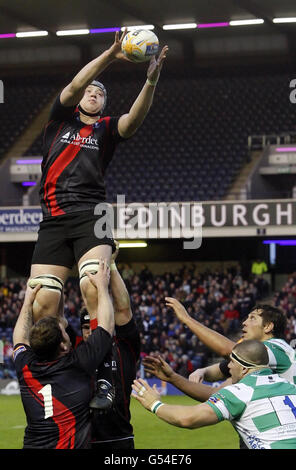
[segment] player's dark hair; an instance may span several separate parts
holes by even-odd
[[[271,333],[274,338],[285,339],[285,333],[287,325],[287,319],[285,313],[281,309],[265,304],[257,304],[251,311],[257,310],[261,310],[260,314],[263,320],[263,327],[268,323],[273,323],[274,327]]]
[[[60,343],[64,340],[60,326],[59,321],[57,317],[48,316],[41,319],[32,327],[29,338],[30,345],[37,357],[41,360],[45,360],[50,361],[56,359],[59,351],[59,347]]]

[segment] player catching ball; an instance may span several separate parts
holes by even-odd
[[[98,302],[98,290],[94,287],[86,273],[96,271],[100,257],[110,262],[114,240],[106,235],[99,238],[94,234],[94,226],[99,217],[93,214],[96,205],[105,201],[106,196],[105,192],[104,175],[118,144],[133,135],[143,122],[152,104],[156,85],[168,50],[167,46],[163,47],[157,59],[153,56],[148,67],[147,79],[139,94],[128,112],[118,117],[102,116],[107,100],[107,93],[103,84],[97,81],[97,77],[111,64],[117,60],[128,60],[121,51],[121,45],[127,30],[121,36],[116,32],[114,42],[109,49],[83,67],[55,100],[44,132],[43,147],[42,176],[40,190],[40,199],[43,215],[33,256],[29,284],[32,288],[38,284],[42,285],[36,296],[33,306],[33,317],[35,321],[45,316],[63,314],[63,286],[73,266],[78,265],[82,296],[90,317],[92,328],[96,327],[96,313]]]

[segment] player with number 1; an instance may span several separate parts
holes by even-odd
[[[70,339],[65,330],[64,324],[56,316],[46,316],[33,325],[33,303],[41,285],[27,289],[23,305],[13,333],[14,353],[15,366],[20,387],[21,396],[27,420],[24,439],[24,448],[45,449],[68,449],[89,448],[91,426],[89,405],[92,395],[91,383],[97,367],[102,363],[107,352],[111,348],[114,325],[114,312],[108,289],[111,270],[103,258],[99,263],[97,275],[88,275],[98,290],[98,299],[97,312],[98,326],[88,340],[81,345],[78,349],[72,350]]]

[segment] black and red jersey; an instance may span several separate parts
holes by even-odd
[[[133,318],[125,325],[115,327],[115,337],[113,338],[112,353],[112,364],[104,363],[105,367],[112,367],[112,377],[115,388],[115,397],[113,407],[107,412],[102,414],[96,410],[93,411],[92,418],[92,443],[105,443],[115,441],[119,441],[133,438],[133,428],[130,422],[130,398],[133,380],[136,378],[137,365],[140,355],[140,340],[139,331]],[[114,442],[114,448],[116,448],[116,442]]]
[[[20,387],[21,396],[27,420],[24,439],[24,448],[61,449],[69,449],[88,448],[90,440],[90,416],[89,403],[92,397],[93,389],[92,381],[96,369],[101,362],[111,346],[111,336],[103,328],[97,327],[89,339],[78,348],[52,362],[40,362],[31,348],[24,344],[17,344],[14,348],[14,354],[15,366]]]
[[[66,107],[62,105],[58,96],[52,108],[49,119],[44,131],[43,148],[42,175],[40,189],[40,199],[43,217],[57,216],[85,210],[93,210],[95,205],[104,201],[106,197],[104,179],[105,171],[113,156],[116,146],[122,139],[118,132],[118,117],[104,117],[91,125],[87,125],[80,121],[78,110],[76,106]]]

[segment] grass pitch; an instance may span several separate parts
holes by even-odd
[[[135,445],[136,449],[239,449],[238,436],[229,422],[223,422],[216,425],[195,430],[182,429],[167,424],[146,410],[133,398],[131,404],[132,423],[134,428],[135,440]],[[24,430],[26,423],[25,417],[20,396],[8,396],[0,395],[0,449],[21,449],[22,447]],[[166,396],[161,398],[165,403],[183,405],[190,405],[197,403],[188,397],[182,396]]]

